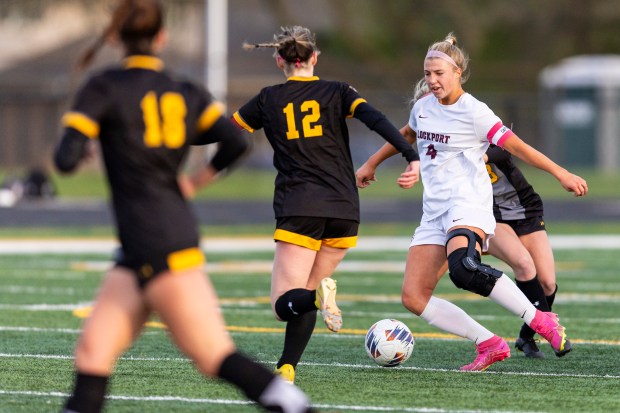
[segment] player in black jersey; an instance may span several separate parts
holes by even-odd
[[[76,382],[63,412],[98,412],[102,410],[107,383],[119,355],[132,344],[150,315],[155,312],[167,326],[173,340],[203,374],[224,379],[237,386],[266,410],[293,413],[311,412],[307,397],[299,390],[254,361],[239,353],[227,332],[214,289],[204,273],[205,258],[200,248],[197,223],[185,197],[214,179],[218,171],[230,165],[246,150],[247,143],[222,109],[203,88],[185,81],[180,81],[163,71],[163,62],[154,55],[163,44],[163,11],[157,0],[123,0],[116,9],[109,26],[98,44],[86,54],[82,62],[86,64],[104,41],[116,38],[122,43],[126,56],[121,65],[93,75],[78,93],[71,111],[63,117],[64,134],[55,154],[55,164],[63,172],[73,171],[84,157],[88,142],[97,139],[100,144],[112,196],[112,202],[121,248],[114,267],[108,271],[96,299],[92,313],[85,323],[75,351]],[[218,142],[219,147],[211,162],[183,182],[182,188],[177,181],[180,166],[191,145],[201,145]]]
[[[528,299],[541,311],[551,311],[557,290],[554,256],[545,227],[543,203],[539,195],[528,182],[519,168],[513,162],[510,153],[492,144],[485,154],[485,160],[493,188],[493,211],[497,223],[495,237],[491,239],[488,252],[510,265],[513,270],[517,285]],[[543,358],[544,354],[538,347],[534,338],[535,332],[527,325],[523,324],[516,342],[516,348],[530,358]]]
[[[275,49],[274,57],[278,68],[282,69],[287,79],[285,83],[267,87],[233,114],[233,118],[243,128],[250,132],[263,128],[274,151],[273,162],[277,172],[273,205],[276,219],[274,238],[276,246],[271,285],[271,304],[277,319],[287,322],[283,352],[277,364],[276,371],[290,382],[294,381],[295,369],[315,327],[317,308],[320,312],[328,328],[336,333],[342,327],[342,314],[335,301],[336,282],[330,277],[349,249],[356,245],[359,221],[359,201],[350,149],[346,118],[355,117],[395,146],[409,162],[406,173],[417,178],[419,171],[419,159],[416,152],[384,115],[366,102],[355,89],[346,83],[319,79],[314,73],[319,53],[313,33],[303,26],[282,27],[272,43],[244,45],[247,49],[263,47]]]

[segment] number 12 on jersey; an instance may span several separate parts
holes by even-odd
[[[308,138],[322,136],[323,132],[322,125],[316,124],[320,118],[320,104],[315,100],[311,100],[309,101],[304,101],[298,109],[304,115],[302,118],[302,130],[304,138]],[[284,107],[283,112],[286,116],[287,126],[286,136],[288,140],[296,139],[300,138],[300,133],[297,126],[295,116],[295,105],[291,102]]]

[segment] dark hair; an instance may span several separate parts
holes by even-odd
[[[111,20],[108,26],[97,40],[93,46],[86,50],[78,61],[77,66],[80,70],[85,68],[90,64],[101,47],[114,36],[118,36],[124,45],[127,54],[152,54],[151,45],[152,41],[163,27],[163,8],[158,0],[121,0],[117,7],[114,9]]]
[[[246,49],[263,48],[276,48],[275,55],[279,56],[288,63],[293,64],[297,64],[308,61],[314,53],[321,54],[316,45],[315,35],[307,28],[300,26],[293,26],[291,27],[281,27],[280,33],[274,34],[274,43],[262,43],[254,44],[244,43],[243,46]]]

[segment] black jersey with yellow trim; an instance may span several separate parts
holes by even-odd
[[[354,88],[343,82],[321,80],[317,76],[307,77],[289,77],[285,83],[267,87],[232,115],[237,123],[250,132],[263,128],[266,136],[274,150],[273,163],[278,172],[275,183],[274,210],[276,218],[288,216],[310,216],[349,219],[359,221],[359,199],[353,169],[346,118],[353,117],[356,106],[365,101]]]
[[[98,139],[106,169],[120,241],[126,254],[140,256],[183,250],[199,245],[199,236],[193,211],[181,194],[177,181],[180,167],[191,145],[208,143],[208,131],[224,113],[222,105],[214,101],[206,90],[190,82],[176,79],[163,70],[163,62],[154,56],[130,56],[124,60],[121,66],[109,68],[91,77],[78,93],[71,109],[62,119],[66,132],[62,140],[80,139]]]
[[[491,145],[487,151],[489,161],[486,165],[493,188],[493,210],[496,221],[500,222],[505,221],[512,221],[541,216],[545,215],[542,199],[525,177],[522,172],[513,161],[510,153],[495,145]]]

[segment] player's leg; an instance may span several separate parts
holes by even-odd
[[[276,244],[271,286],[271,296],[272,308],[277,318],[286,322],[286,326],[283,349],[282,353],[276,365],[276,373],[288,382],[293,384],[295,376],[295,368],[301,357],[314,330],[316,323],[316,312],[317,308],[315,304],[316,292],[309,284],[309,275],[317,255],[317,251],[279,240]]]
[[[510,356],[510,350],[504,341],[477,322],[460,308],[447,300],[441,299],[432,295],[438,281],[445,272],[446,267],[445,248],[441,245],[428,245],[422,244],[410,247],[407,259],[402,295],[403,305],[430,324],[445,331],[471,340],[475,343],[478,350],[478,355],[473,363],[462,367],[463,370],[474,371],[481,371],[486,369],[495,362]]]
[[[276,242],[271,281],[271,302],[274,313],[280,321],[289,321],[298,317],[302,314],[316,311],[315,300],[315,291],[308,289],[308,282],[318,251],[306,247],[283,241]]]
[[[536,267],[538,273],[538,277],[544,291],[545,296],[551,296],[557,289],[556,279],[555,262],[553,252],[546,231],[542,230],[519,236],[520,240],[528,251],[532,258]]]
[[[311,272],[308,287],[316,286],[316,304],[327,327],[332,331],[337,332],[342,328],[342,314],[336,303],[336,281],[330,278],[346,254],[349,248],[356,247],[359,222],[350,220],[338,219],[327,219],[321,238],[321,248],[318,253]]]
[[[502,223],[498,223],[495,230],[495,236],[490,240],[488,252],[506,263],[513,269],[516,285],[534,306],[541,311],[549,312],[549,310],[543,289],[539,281],[540,277],[536,273],[536,269],[532,257],[510,225]],[[544,354],[539,349],[534,338],[535,332],[525,323],[523,323],[515,344],[517,350],[524,352],[526,357],[535,358],[544,358]]]
[[[338,331],[342,324],[342,318],[340,310],[335,301],[336,285],[331,276],[346,254],[348,247],[355,245],[358,223],[350,221],[326,219],[312,219],[313,222],[306,222],[310,227],[318,221],[324,224],[321,235],[322,240],[313,262],[306,282],[305,289],[289,290],[281,295],[276,302],[276,309],[280,306],[280,311],[286,311],[281,302],[286,298],[291,307],[299,307],[299,301],[304,300],[303,305],[308,305],[306,295],[313,292],[314,306],[313,310],[301,314],[294,318],[287,320],[283,352],[276,366],[276,372],[288,381],[294,382],[295,370],[308,343],[316,325],[316,309],[318,308],[328,327],[333,331]],[[273,277],[276,282],[287,277]],[[276,259],[276,261],[289,261],[285,259]],[[312,246],[312,242],[307,245]]]
[[[75,350],[75,366],[77,371],[75,385],[71,396],[66,403],[66,411],[73,412],[99,412],[102,408],[108,379],[119,355],[131,344],[142,329],[145,321],[148,317],[148,312],[136,279],[131,271],[122,267],[116,267],[108,272],[98,293],[92,312],[86,320]]]
[[[554,257],[546,231],[540,230],[525,235],[521,235],[520,238],[533,257],[536,267],[539,271],[539,278],[543,287],[545,295],[545,301],[549,311],[552,312],[552,307],[558,288],[556,281],[556,277]],[[569,352],[572,348],[570,341],[566,338],[563,349],[559,350],[552,346],[556,355],[560,357]]]
[[[174,341],[181,351],[193,360],[199,371],[208,376],[219,377],[237,386],[250,398],[270,411],[293,412],[310,412],[308,398],[296,387],[290,386],[261,365],[238,352],[230,336],[225,328],[225,323],[220,310],[216,293],[210,281],[200,269],[191,269],[183,271],[163,273],[147,285],[145,292],[148,304],[160,317],[167,326]]]
[[[561,356],[570,351],[570,344],[567,340],[564,327],[558,323],[557,315],[540,311],[535,308],[509,277],[497,270],[480,262],[480,247],[476,244],[482,244],[482,234],[479,228],[469,227],[460,227],[452,228],[448,234],[448,243],[447,247],[450,276],[457,287],[488,297],[522,319],[534,330],[546,339],[553,347],[556,355]],[[467,246],[462,245],[466,238]]]
[[[306,286],[308,291],[315,291],[314,309],[321,308],[321,304],[317,305],[319,293],[328,300],[323,300],[331,311],[325,315],[331,323],[339,320],[342,325],[342,320],[339,308],[336,306],[335,299],[336,288],[335,281],[329,278],[346,253],[346,250],[327,247],[322,247],[317,255]],[[296,368],[316,326],[317,315],[315,311],[309,311],[287,321],[283,351],[276,365],[276,372],[289,382],[294,382]]]

